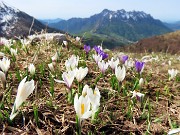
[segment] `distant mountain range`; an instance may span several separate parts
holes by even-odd
[[[50,28],[43,24],[39,21],[35,19],[27,14],[17,9],[10,6],[1,0],[0,1],[0,36],[3,37],[8,37],[10,38],[16,36],[24,36],[37,32],[41,32],[39,31],[45,30],[48,32],[53,32],[55,31],[60,32],[60,30],[56,30],[52,28]],[[31,28],[31,32],[30,29]],[[30,33],[28,32],[30,31]],[[32,29],[31,27],[32,26]]]
[[[55,19],[38,19],[39,21],[46,25],[53,23],[57,23],[63,20],[64,19],[57,18]]]
[[[176,21],[178,22],[168,23],[164,22],[165,25],[171,29],[175,31],[178,30],[180,30],[180,21]]]
[[[71,34],[75,34],[83,36],[85,42],[90,42],[90,44],[99,44],[103,41],[104,45],[110,48],[112,47],[130,43],[135,42],[141,39],[154,36],[154,35],[158,35],[166,33],[173,31],[172,30],[166,26],[159,20],[155,19],[149,14],[147,14],[142,11],[134,11],[128,12],[124,10],[111,11],[107,9],[106,9],[101,12],[102,13],[96,14],[88,18],[72,18],[68,20],[61,20],[60,22],[54,23],[49,24],[49,26],[54,28],[63,30]]]

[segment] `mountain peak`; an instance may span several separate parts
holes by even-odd
[[[103,11],[97,14],[93,15],[88,18],[72,18],[68,20],[64,21],[61,21],[57,23],[51,24],[49,25],[52,27],[66,31],[71,34],[77,34],[88,33],[87,36],[98,37],[96,38],[102,37],[102,39],[100,42],[104,41],[103,44],[106,45],[113,44],[110,42],[114,42],[114,46],[116,43],[121,44],[118,42],[124,43],[135,42],[139,40],[140,39],[147,37],[152,37],[152,36],[170,32],[171,30],[165,26],[164,25],[160,20],[154,19],[151,15],[147,14],[142,11],[126,11],[123,9],[115,11],[107,10],[109,9],[104,9]],[[113,39],[111,40],[107,41],[109,40],[107,39]]]
[[[10,10],[16,12],[18,12],[21,11],[15,8],[10,5],[9,5],[5,2],[2,0],[0,0],[0,11],[4,10],[2,9],[6,10]]]
[[[132,11],[126,11],[123,9],[115,11],[107,10],[109,9],[105,9],[99,14],[101,14],[105,17],[107,17],[111,20],[113,18],[118,18],[118,17],[126,21],[130,19],[136,20],[144,18],[152,18],[151,15],[144,13],[146,12],[140,11],[134,11],[136,10]]]
[[[101,12],[109,12],[111,10],[105,9]]]
[[[34,23],[34,24],[31,30],[32,30],[31,33],[37,32],[43,30],[41,29],[46,29],[47,27],[41,23],[37,20],[25,13],[7,4],[2,0],[0,0],[0,36],[6,37],[23,36],[30,34],[29,30],[32,23],[33,21]],[[56,31],[53,29],[48,28],[49,33],[50,32]]]

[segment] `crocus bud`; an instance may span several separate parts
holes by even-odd
[[[124,80],[126,73],[125,67],[123,66],[122,68],[118,66],[115,68],[115,73],[116,77],[120,83],[121,82]]]
[[[4,57],[2,58],[4,59],[0,60],[0,67],[2,71],[6,74],[7,72],[10,67],[10,60],[8,58]]]
[[[30,64],[28,68],[29,68],[29,71],[31,75],[34,75],[35,73],[35,66],[32,64]]]
[[[48,64],[48,66],[52,73],[53,71],[54,73],[54,68],[53,63],[49,63],[51,64]]]
[[[5,88],[6,90],[6,76],[4,72],[0,71],[0,78],[2,82],[4,90]]]
[[[84,45],[84,49],[86,53],[87,55],[91,49],[92,48],[88,45]]]
[[[142,87],[144,83],[144,82],[143,78],[140,78],[139,82],[139,86]]]

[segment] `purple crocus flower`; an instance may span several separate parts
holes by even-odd
[[[136,61],[135,62],[135,67],[138,73],[141,73],[143,71],[144,67],[144,62]]]
[[[102,51],[98,54],[102,56],[102,60],[106,59],[108,56],[108,54],[103,51]]]
[[[128,56],[126,55],[122,55],[120,59],[120,61],[124,64],[127,59],[128,61]]]
[[[94,46],[94,49],[98,55],[102,50],[103,49],[99,46]]]
[[[86,53],[87,55],[91,49],[91,47],[90,46],[85,44],[84,47],[84,49]]]
[[[102,58],[103,60],[107,58],[108,56],[108,54],[104,52],[100,46],[94,46],[94,48],[97,54],[100,54],[98,55],[102,56]]]

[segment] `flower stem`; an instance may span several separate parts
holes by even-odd
[[[118,82],[118,91],[120,94],[122,83],[121,82]]]
[[[71,105],[73,103],[72,94],[72,90],[68,90],[68,101]]]
[[[80,82],[78,82],[78,98],[80,95],[80,91],[81,93],[80,88]]]
[[[77,134],[80,135],[81,135],[81,119],[77,117],[79,116],[76,115],[76,122]]]

